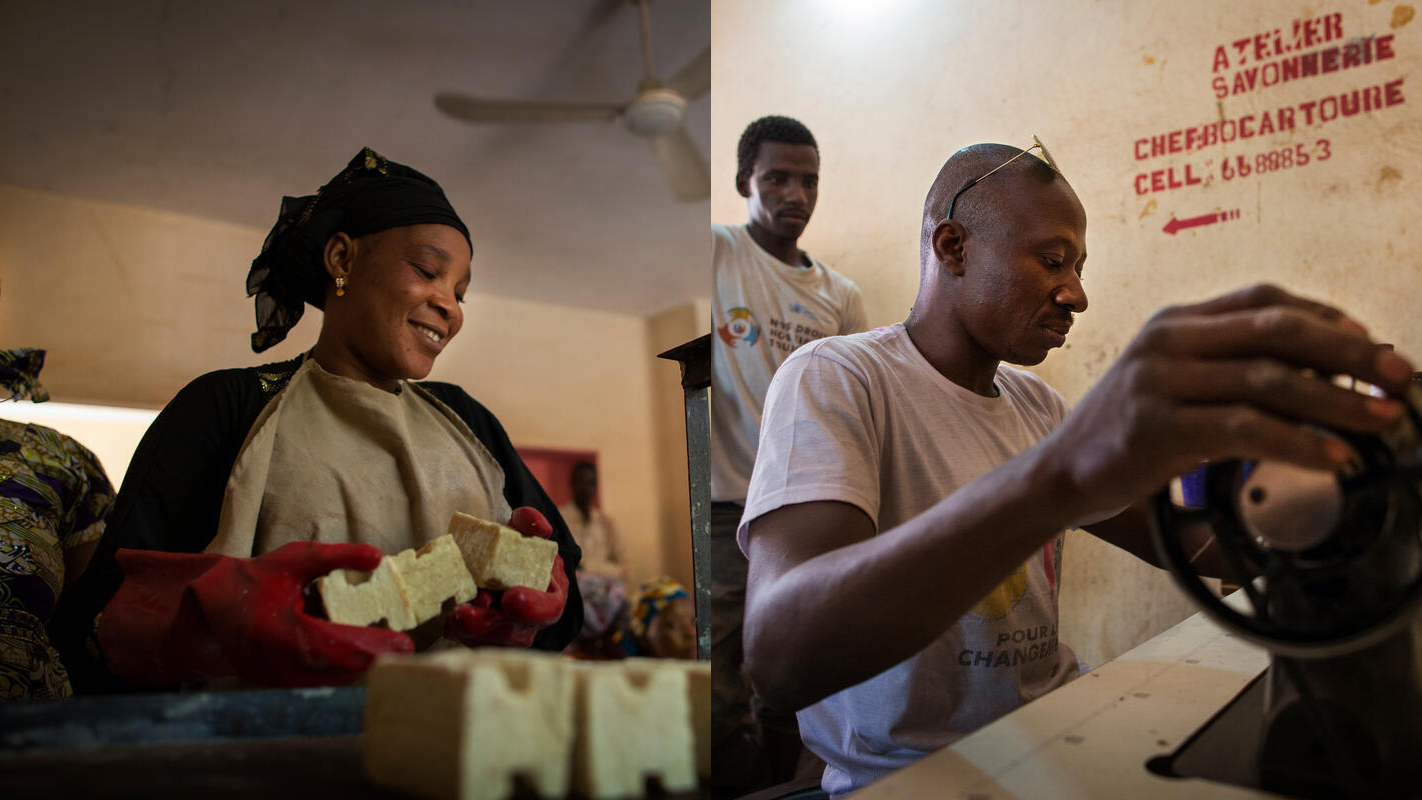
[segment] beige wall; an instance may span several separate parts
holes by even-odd
[[[95,202],[0,186],[0,341],[6,346],[35,346],[49,349],[43,381],[56,401],[159,408],[191,378],[212,369],[262,363],[291,357],[314,344],[321,315],[312,309],[282,345],[258,356],[249,349],[254,313],[243,289],[247,266],[261,244],[265,232],[149,209]],[[671,506],[685,500],[666,496],[669,472],[685,474],[685,444],[658,417],[667,392],[680,392],[676,372],[651,358],[661,340],[695,336],[693,303],[652,320],[477,294],[476,286],[467,298],[465,327],[441,358],[430,378],[458,383],[497,415],[517,445],[597,450],[601,457],[603,506],[615,515],[627,544],[633,578],[669,573],[690,581],[689,559],[670,546],[682,537]]]
[[[685,395],[681,387],[681,369],[678,362],[657,358],[653,366],[656,383],[654,422],[657,433],[657,458],[661,468],[658,475],[663,553],[668,572],[690,590],[693,586],[689,481],[686,438]],[[699,300],[649,318],[649,355],[656,355],[709,332],[710,304],[708,300]]]
[[[801,244],[861,284],[872,325],[903,320],[913,300],[917,281],[918,235],[924,194],[942,162],[960,146],[983,140],[1026,146],[1034,133],[1046,141],[1087,208],[1089,261],[1084,281],[1092,302],[1065,347],[1037,369],[1073,403],[1096,381],[1153,309],[1268,280],[1346,307],[1406,354],[1422,359],[1422,329],[1417,320],[1420,226],[1416,223],[1422,100],[1420,27],[1407,4],[1369,0],[1323,3],[1061,0],[982,3],[941,0],[886,0],[880,3],[719,0],[713,7],[713,176],[712,220],[740,221],[745,207],[733,191],[734,145],[743,125],[763,113],[782,113],[804,120],[821,143],[822,177],[819,206]],[[1188,614],[1190,606],[1161,573],[1083,535],[1069,539],[1063,596],[1063,636],[1089,661],[1097,664]],[[1295,19],[1305,20],[1304,35],[1342,35],[1286,55],[1387,35],[1392,58],[1217,98],[1211,82],[1220,76],[1230,90],[1239,71],[1277,61],[1272,34],[1278,28],[1289,46]],[[1137,161],[1136,140],[1210,122],[1270,113],[1276,122],[1278,108],[1293,108],[1295,129]],[[1305,125],[1304,104],[1398,81],[1379,110]],[[1220,162],[1302,145],[1312,157],[1308,165],[1225,181]],[[1200,183],[1138,195],[1136,175],[1149,191],[1154,170],[1172,168],[1180,180]],[[1183,220],[1218,212],[1230,219],[1169,234],[1161,230],[1172,217]],[[1248,63],[1240,64],[1234,42],[1248,37]],[[1256,32],[1266,57],[1255,63]],[[1217,46],[1229,62],[1215,71]],[[1326,20],[1337,12],[1341,31]]]
[[[0,418],[44,426],[63,432],[81,443],[93,453],[116,488],[127,468],[132,455],[142,437],[157,414],[155,410],[58,402],[53,400],[40,403],[25,401],[0,403]]]

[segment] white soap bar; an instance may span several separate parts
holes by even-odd
[[[337,570],[314,581],[329,620],[337,623],[360,626],[372,625],[384,619],[391,630],[406,630],[416,627],[416,622],[404,580],[391,559],[385,557],[374,571],[367,573],[354,570]]]
[[[463,555],[466,565],[478,586],[489,589],[499,590],[521,585],[543,591],[548,589],[551,570],[558,549],[556,542],[536,537],[526,537],[509,527],[457,512],[451,520],[449,530]]]
[[[643,796],[646,777],[655,776],[667,793],[695,790],[697,783],[696,757],[687,671],[631,662],[581,662],[572,667],[577,677],[578,735],[574,749],[573,784],[576,792],[593,800]]]
[[[573,674],[560,656],[533,651],[481,649],[380,657],[368,675],[364,729],[364,766],[367,776],[376,784],[434,800],[503,800],[515,794],[515,776],[523,776],[542,797],[560,798],[567,794],[576,705]]]
[[[477,585],[466,566],[460,550],[452,537],[447,535],[428,542],[417,551],[408,549],[386,559],[392,562],[403,580],[416,624],[421,624],[440,615],[445,601],[452,598],[456,603],[469,602],[477,592]]]
[[[697,775],[705,779],[711,778],[711,666],[709,661],[698,661],[674,659],[630,658],[620,663],[629,666],[677,670],[686,674],[688,682],[688,696],[690,707],[693,738],[695,743]]]

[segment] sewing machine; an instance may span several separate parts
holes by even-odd
[[[1182,491],[1163,492],[1155,498],[1155,540],[1163,562],[1206,614],[1232,632],[1268,650],[1270,666],[1171,755],[1151,761],[1157,774],[1200,778],[1305,798],[1415,796],[1422,788],[1422,642],[1417,619],[1422,586],[1422,389],[1414,384],[1403,421],[1380,437],[1345,436],[1362,459],[1337,476],[1268,462],[1211,464],[1204,473],[1203,497],[1188,503]],[[1226,603],[1198,576],[1192,563],[1203,551],[1186,553],[1184,533],[1204,528],[1240,588],[1242,602]]]

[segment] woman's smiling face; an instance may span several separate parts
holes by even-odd
[[[327,295],[321,338],[330,333],[357,376],[382,388],[393,389],[400,379],[422,379],[429,374],[438,355],[463,326],[462,302],[469,283],[471,251],[463,235],[453,227],[437,224],[424,224],[393,228],[353,240],[334,236],[326,251],[329,265],[334,255],[338,275],[344,266],[344,296]]]

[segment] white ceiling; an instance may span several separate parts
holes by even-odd
[[[365,145],[438,179],[470,228],[475,244],[473,291],[642,316],[709,294],[709,202],[677,203],[648,144],[614,123],[474,127],[445,117],[432,104],[437,90],[506,98],[621,102],[631,99],[642,76],[637,9],[626,0],[244,0],[240,2],[0,0],[0,183],[101,200],[155,207],[268,230],[283,194],[311,194]],[[656,0],[651,7],[652,47],[658,76],[667,78],[709,46],[709,0]],[[710,93],[690,105],[687,124],[703,155],[709,155]],[[229,264],[234,282],[240,287],[247,264]]]

